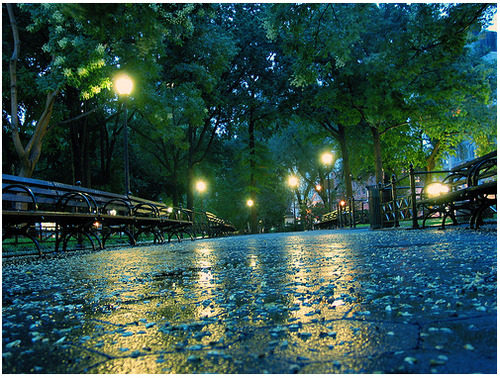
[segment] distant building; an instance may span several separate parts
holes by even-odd
[[[476,157],[475,152],[476,148],[474,143],[469,140],[464,141],[457,146],[455,150],[455,155],[447,154],[446,158],[443,161],[443,170],[449,170],[467,161],[473,160]]]

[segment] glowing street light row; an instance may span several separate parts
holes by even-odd
[[[197,181],[195,186],[197,191],[201,194],[206,191],[207,187],[207,185],[204,181],[200,180],[198,181]],[[255,203],[253,199],[249,199],[245,202],[248,207],[252,207],[256,204]]]

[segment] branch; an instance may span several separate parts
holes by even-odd
[[[314,34],[315,38],[315,46],[317,49],[320,30],[321,23],[323,18],[327,11],[330,6],[330,4],[327,4],[324,10],[320,16],[317,22],[317,28]]]
[[[193,150],[193,153],[195,153],[201,149],[201,144],[209,127],[211,119],[219,109],[215,107],[211,114],[207,116],[203,129]],[[217,119],[217,123],[218,125],[218,121]]]
[[[149,133],[142,132],[143,128],[136,128],[132,126],[130,126],[133,130],[143,137],[149,141],[153,143],[156,143],[157,139],[152,138],[149,134]],[[143,117],[151,126],[155,127],[154,123],[153,125],[146,117],[145,118],[141,111],[138,111]]]
[[[320,125],[324,127],[323,128],[332,134],[335,139],[339,140],[340,136],[339,135],[338,130],[334,129],[330,122],[326,121],[319,121]]]
[[[104,103],[91,110],[81,114],[73,118],[61,121],[58,122],[50,127],[50,129],[63,124],[67,124],[87,116],[93,113],[99,109],[103,106],[114,102],[117,102],[117,100],[112,100]],[[114,117],[119,113],[115,113],[115,114],[111,116],[106,119],[106,122]]]
[[[206,157],[215,137],[215,135],[219,125],[219,118],[217,118],[216,124],[213,129],[211,135],[210,139],[205,150],[203,155],[197,162],[199,163],[203,161]]]
[[[59,92],[59,89],[57,89],[52,92],[47,94],[47,96],[45,108],[41,116],[36,125],[34,133],[28,144],[25,149],[25,151],[28,155],[32,155],[31,150],[34,148],[35,151],[40,149],[42,141],[47,132],[48,124],[50,121],[55,100],[56,97]]]
[[[7,3],[6,5],[12,30],[14,42],[14,48],[12,56],[9,63],[11,87],[11,119],[10,126],[12,133],[12,137],[15,149],[24,166],[28,166],[29,162],[28,157],[23,147],[19,134],[18,100],[17,95],[17,61],[19,57],[20,47],[20,42],[18,28],[11,3]]]
[[[489,6],[489,4],[482,4],[481,6],[469,20],[465,20],[464,25],[463,27],[454,33],[455,36],[464,32],[470,27],[472,23],[479,19],[482,14]],[[460,21],[464,21],[465,15],[462,15],[462,17]]]
[[[387,132],[398,127],[409,124],[409,121],[408,121],[398,124],[387,127],[387,128],[380,132],[380,135],[382,135]]]
[[[427,162],[429,162],[433,161],[436,157],[438,153],[441,146],[441,140],[438,140],[437,143],[434,144],[433,149],[430,155],[427,160]]]

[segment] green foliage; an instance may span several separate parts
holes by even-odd
[[[38,76],[38,85],[41,92],[52,90],[67,85],[80,88],[82,99],[88,99],[99,93],[104,89],[111,89],[111,81],[107,70],[108,76],[104,76],[107,57],[105,45],[85,34],[84,24],[66,16],[60,4],[42,3],[44,4],[19,4],[22,10],[31,14],[31,23],[25,27],[29,33],[40,33],[42,28],[48,30],[48,38],[42,47],[42,51],[52,57],[52,61],[43,74]]]
[[[412,130],[421,127],[431,143],[444,134],[435,127],[438,117],[442,122],[447,114],[471,101],[467,93],[474,94],[475,103],[488,92],[483,70],[469,60],[463,65],[464,49],[473,31],[477,31],[491,19],[493,7],[482,4],[277,4],[272,7],[266,24],[270,36],[281,43],[285,52],[293,59],[294,79],[293,83],[298,86],[316,88],[309,93],[317,93],[310,101],[313,107],[321,111],[321,118],[328,108],[330,122],[356,126],[351,132],[367,125],[382,135],[387,161],[394,162],[394,150],[400,151],[396,156],[417,158],[411,150],[416,144],[406,144],[411,148],[405,150],[406,143],[414,139]],[[447,122],[441,124],[441,130],[446,129],[447,145],[452,146],[457,144],[455,131],[464,125],[448,117]],[[412,128],[405,127],[411,122]],[[467,117],[470,126],[471,117]]]
[[[111,86],[116,72],[125,70],[134,81],[134,90],[128,100],[132,189],[138,195],[185,204],[192,195],[192,176],[205,176],[212,186],[204,201],[205,207],[245,228],[250,219],[245,197],[255,195],[257,212],[265,227],[279,227],[292,195],[285,181],[289,170],[298,171],[305,183],[301,196],[307,195],[314,182],[324,180],[325,174],[317,158],[324,148],[339,151],[340,145],[331,138],[341,125],[346,131],[345,139],[354,179],[365,180],[374,173],[372,130],[379,132],[384,170],[390,174],[408,166],[408,161],[424,167],[467,139],[474,140],[480,154],[496,147],[496,65],[483,60],[484,51],[475,42],[481,27],[490,21],[494,4],[413,3],[409,4],[342,3],[268,4],[239,3],[221,4],[147,3],[26,3],[14,7],[22,44],[18,67],[19,112],[22,121],[21,140],[27,143],[44,108],[47,92],[60,87],[37,173],[39,177],[67,182],[76,172],[76,163],[86,161],[93,184],[109,190],[121,191],[123,178],[123,107]],[[7,66],[13,50],[9,17],[3,11],[3,125],[10,121],[10,81]],[[9,145],[10,131],[4,128],[3,168],[7,172],[17,163]],[[346,169],[338,151],[338,169]],[[78,148],[87,149],[78,157]]]
[[[324,170],[321,161],[321,154],[326,151],[332,151],[334,145],[328,133],[317,125],[296,117],[289,120],[287,125],[277,132],[269,141],[269,145],[276,165],[281,168],[284,173],[289,171],[293,168],[304,178],[312,182],[318,177],[318,173]]]

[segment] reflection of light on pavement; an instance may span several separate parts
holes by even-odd
[[[345,304],[345,303],[342,299],[338,299],[336,300],[330,304],[332,305],[330,306],[340,306]]]
[[[292,282],[288,286],[293,288],[293,295],[288,309],[293,322],[298,321],[305,324],[318,322],[333,311],[338,315],[350,310],[349,301],[345,302],[344,295],[351,300],[351,289],[357,285],[353,278],[361,274],[359,266],[350,263],[356,255],[349,244],[336,242],[332,235],[327,235],[328,243],[320,250],[304,245],[299,238],[288,238],[286,243],[282,243],[290,273]]]
[[[217,265],[214,254],[214,250],[212,248],[204,247],[198,247],[194,249],[197,274],[192,281],[192,291],[198,293],[197,299],[201,302],[196,306],[195,313],[198,318],[212,317],[217,313],[221,311],[221,308],[217,301],[213,300],[213,293],[220,288],[220,282],[215,277],[214,271]]]
[[[201,286],[205,286],[211,284],[213,281],[213,275],[211,271],[212,270],[202,269],[198,274],[198,281],[200,285]]]
[[[194,252],[195,253],[205,255],[209,254],[213,252],[213,250],[208,248],[196,248]]]
[[[212,308],[208,307],[204,308],[203,308],[198,312],[198,316],[201,318],[205,317],[209,317],[213,316],[215,312]]]
[[[257,256],[255,254],[251,254],[249,255],[250,261],[250,267],[256,267],[257,265]]]
[[[214,278],[211,269],[213,265],[209,258],[212,255],[213,251],[212,249],[204,247],[194,249],[194,253],[198,255],[197,258],[198,262],[196,263],[200,270],[198,274],[198,280],[196,281],[198,285],[201,289],[205,289],[214,282]]]

